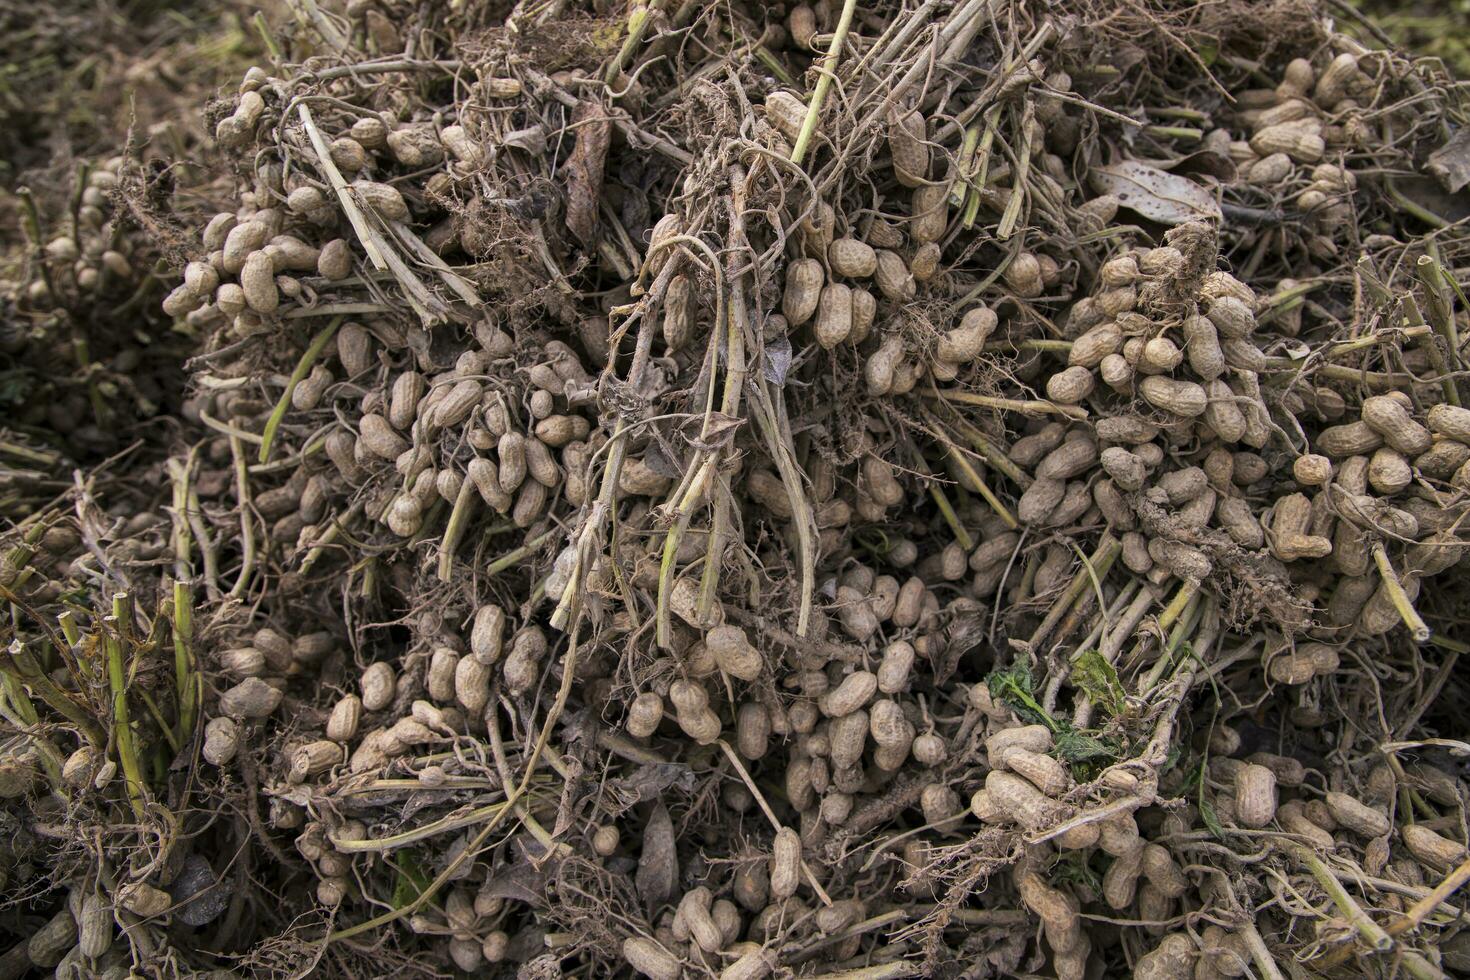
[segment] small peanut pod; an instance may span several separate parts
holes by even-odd
[[[625,726],[630,734],[640,738],[652,735],[662,720],[664,712],[663,700],[656,692],[646,691],[637,695],[629,706]]]

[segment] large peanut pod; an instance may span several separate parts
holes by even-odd
[[[1390,447],[1406,455],[1413,456],[1427,451],[1433,443],[1429,430],[1412,418],[1407,408],[1396,398],[1386,395],[1376,395],[1364,399],[1361,411],[1362,421],[1381,436]]]
[[[679,980],[682,974],[681,962],[677,956],[651,938],[636,935],[625,940],[622,949],[622,955],[632,969],[651,980]]]
[[[805,103],[794,94],[783,91],[776,91],[767,96],[764,105],[766,120],[788,140],[794,143],[798,139],[807,111]]]
[[[891,160],[896,179],[902,186],[917,188],[924,185],[928,177],[931,161],[931,152],[926,142],[925,121],[921,113],[915,109],[904,111],[896,108],[891,111],[888,122],[887,135]]]
[[[918,244],[937,241],[942,238],[948,225],[948,187],[946,183],[924,185],[915,189],[912,196],[909,229],[911,238]]]
[[[986,777],[985,790],[996,807],[1027,831],[1037,831],[1063,819],[1067,812],[1064,806],[1046,796],[1025,778],[1008,772],[993,769]]]
[[[705,637],[705,646],[721,669],[732,676],[745,681],[752,681],[760,676],[764,661],[760,654],[749,642],[744,630],[732,625],[722,625],[714,628]]]
[[[1273,820],[1277,807],[1277,795],[1276,776],[1273,770],[1262,765],[1245,764],[1235,776],[1235,806],[1237,819],[1243,826],[1254,829],[1264,828]]]
[[[1177,380],[1160,375],[1143,378],[1138,387],[1145,400],[1155,407],[1180,417],[1195,417],[1204,413],[1208,406],[1209,399],[1204,388],[1193,382]]]
[[[1117,911],[1127,907],[1133,902],[1138,881],[1141,874],[1143,857],[1145,846],[1140,838],[1136,845],[1116,857],[1105,873],[1102,883],[1103,896],[1109,906]]]
[[[777,901],[791,897],[799,886],[801,867],[801,841],[797,832],[789,827],[783,827],[776,833],[772,846],[770,881],[770,896]]]
[[[1133,971],[1133,980],[1176,980],[1195,976],[1194,969],[1197,952],[1193,941],[1185,934],[1172,934],[1165,937],[1158,946],[1140,958]]]
[[[831,283],[821,288],[814,327],[814,333],[820,345],[829,350],[846,341],[852,332],[852,298],[850,286],[839,283]]]
[[[788,264],[782,306],[782,312],[791,327],[801,326],[809,320],[817,310],[823,291],[824,274],[820,262],[814,259],[797,259]]]
[[[1366,838],[1380,837],[1390,832],[1392,826],[1387,816],[1380,811],[1364,804],[1355,798],[1344,793],[1330,791],[1324,796],[1324,801],[1333,819],[1341,826]]]
[[[885,298],[897,302],[906,302],[914,297],[916,290],[915,280],[902,256],[888,249],[878,249],[877,254],[877,266],[873,278]]]
[[[1123,343],[1123,335],[1118,325],[1111,320],[1096,325],[1075,339],[1068,353],[1068,366],[1091,368],[1097,368],[1106,356],[1121,351]]]
[[[1411,824],[1402,828],[1400,833],[1405,846],[1414,857],[1422,863],[1438,871],[1443,871],[1453,867],[1465,859],[1466,846],[1444,837],[1420,824]]]
[[[1470,409],[1442,403],[1431,407],[1426,415],[1429,428],[1435,432],[1461,443],[1470,444]]]

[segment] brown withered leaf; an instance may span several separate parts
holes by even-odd
[[[571,124],[577,134],[575,146],[563,170],[566,201],[566,226],[585,245],[590,245],[594,239],[598,213],[598,203],[601,193],[612,128],[608,115],[599,103],[583,101],[573,112]]]
[[[635,884],[640,898],[648,911],[655,909],[672,895],[678,878],[678,862],[672,821],[662,801],[655,801],[645,825],[639,862],[635,875]]]

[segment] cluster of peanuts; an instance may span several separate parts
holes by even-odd
[[[122,157],[113,157],[98,163],[87,171],[75,212],[74,233],[54,235],[42,248],[47,275],[34,274],[25,291],[25,297],[34,308],[45,309],[57,305],[72,305],[78,298],[107,293],[115,294],[136,285],[132,253],[136,244],[132,236],[124,234],[109,220],[113,217],[112,192],[118,187],[123,161]]]
[[[139,342],[159,318],[152,314],[153,266],[158,257],[156,245],[137,229],[117,202],[126,167],[122,156],[86,162],[62,205],[40,195],[35,200],[37,231],[43,237],[19,281],[0,283],[7,304],[14,301],[18,315],[0,321],[0,353],[30,365],[30,371],[53,387],[29,392],[15,409],[17,422],[49,430],[88,451],[107,450],[115,437],[107,429],[115,415],[98,419],[95,405],[129,418],[153,416],[167,401],[166,379],[159,376],[161,343],[156,335],[150,344]],[[120,310],[133,317],[127,329],[115,322]],[[74,365],[78,370],[58,370],[58,365]]]
[[[406,104],[395,103],[376,109],[361,107],[326,144],[327,160],[317,160],[315,146],[304,131],[293,130],[290,138],[303,155],[316,161],[316,168],[293,168],[276,159],[254,170],[254,188],[241,194],[237,212],[217,214],[204,229],[204,256],[186,266],[183,281],[164,301],[164,311],[196,328],[237,340],[275,332],[283,321],[316,305],[322,294],[365,284],[355,270],[351,215],[341,202],[342,196],[389,227],[426,217],[437,219],[424,240],[437,254],[460,248],[459,227],[445,211],[446,196],[458,182],[472,176],[492,152],[473,132],[473,123],[441,125],[415,117]],[[216,122],[215,137],[219,147],[239,151],[264,144],[280,120],[285,83],[254,67],[244,76],[233,111]],[[480,88],[485,99],[507,106],[522,93],[519,80],[486,78]],[[402,174],[415,174],[413,182],[402,182]],[[341,180],[337,189],[329,177]]]
[[[51,972],[59,980],[83,980],[88,977],[103,980],[122,980],[130,974],[131,961],[124,943],[117,943],[111,898],[103,893],[96,884],[77,881],[68,886],[62,907],[50,918],[35,928],[11,954],[12,962],[18,959],[20,971],[32,968]],[[135,904],[131,892],[125,905]],[[162,893],[165,901],[169,901],[167,893]]]
[[[1322,600],[1326,623],[1378,635],[1403,621],[1391,594],[1402,585],[1412,599],[1422,578],[1440,573],[1460,560],[1460,548],[1451,532],[1464,508],[1458,491],[1470,477],[1470,411],[1437,401],[1438,391],[1393,391],[1365,396],[1357,406],[1330,383],[1280,385],[1271,375],[1280,369],[1261,349],[1274,340],[1256,322],[1271,303],[1226,272],[1210,271],[1187,298],[1169,294],[1196,259],[1166,245],[1119,254],[1101,265],[1099,291],[1073,304],[1066,364],[1046,378],[1045,393],[1053,404],[1086,406],[1099,414],[1097,420],[1041,423],[1010,447],[1009,457],[1033,477],[1017,500],[1016,517],[1027,526],[1064,527],[1099,516],[1122,542],[1122,562],[1135,574],[1201,582],[1216,570],[1216,559],[1232,549],[1268,553],[1281,562],[1307,602]],[[1296,453],[1282,459],[1279,448],[1286,416],[1297,420]],[[1383,546],[1402,552],[1391,577],[1375,566],[1374,550]],[[984,541],[972,567],[989,567],[1006,547]],[[1198,248],[1209,237],[1184,225],[1169,234]],[[986,580],[976,584],[981,596],[994,586]],[[1205,269],[1216,264],[1207,246]]]
[[[1355,210],[1351,199],[1357,188],[1357,176],[1344,165],[1330,161],[1372,142],[1366,105],[1372,102],[1376,86],[1359,45],[1339,37],[1341,51],[1325,53],[1319,66],[1302,57],[1288,63],[1276,88],[1247,89],[1236,95],[1232,124],[1237,130],[1218,128],[1205,135],[1203,146],[1235,161],[1242,182],[1285,196],[1318,233],[1307,243],[1318,258],[1330,258],[1337,250],[1333,234],[1351,223]],[[1248,131],[1247,138],[1236,138],[1239,131]]]
[[[1134,978],[1192,977],[1205,980],[1244,975],[1257,955],[1246,933],[1215,922],[1193,937],[1171,932],[1166,924],[1194,909],[1232,903],[1211,875],[1198,878],[1185,870],[1201,863],[1195,844],[1210,826],[1249,833],[1278,829],[1321,851],[1356,855],[1368,873],[1391,879],[1376,900],[1400,910],[1407,901],[1391,887],[1423,888],[1465,860],[1467,854],[1455,814],[1467,798],[1465,781],[1434,765],[1410,762],[1396,774],[1387,764],[1376,765],[1350,788],[1333,776],[1323,788],[1323,774],[1296,757],[1246,749],[1243,736],[1228,723],[1216,723],[1195,738],[1185,764],[1168,773],[1162,794],[1191,800],[1181,806],[1132,808],[1091,805],[1055,756],[1051,728],[1022,723],[981,684],[970,689],[970,704],[984,714],[985,751],[990,771],[970,799],[970,811],[986,828],[1016,829],[1042,844],[1027,844],[1011,869],[1011,881],[1022,904],[1040,919],[1055,976],[1062,979],[1086,976],[1094,941],[1084,923],[1084,911],[1138,919],[1147,938],[1137,949]],[[1394,798],[1403,790],[1442,812],[1417,821],[1392,818]],[[1090,864],[1106,865],[1094,882],[1056,878],[1060,862]],[[1107,789],[1127,792],[1134,784],[1132,775],[1113,769],[1101,777]],[[1185,772],[1203,775],[1198,797],[1184,789]],[[1307,923],[1324,932],[1338,926],[1335,919]]]

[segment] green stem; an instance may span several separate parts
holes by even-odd
[[[113,702],[113,720],[115,741],[129,799],[136,818],[141,821],[146,815],[142,795],[144,785],[134,745],[127,703],[127,688],[124,669],[122,643],[114,629],[107,628],[116,624],[111,616],[104,620],[104,644],[106,652],[109,684]]]
[[[795,146],[792,151],[791,162],[799,167],[817,127],[822,105],[834,78],[841,50],[851,25],[857,0],[845,0],[837,26],[827,53],[823,61],[815,88]]]
[[[975,547],[973,539],[961,523],[957,514],[938,482],[930,480],[929,491],[946,522],[952,530],[956,540],[967,553]]]
[[[305,379],[323,350],[345,318],[340,315],[333,318],[326,327],[319,331],[303,354],[288,381],[285,389],[269,417],[263,431],[258,456],[258,463],[267,463],[275,435],[290,407],[294,392],[298,384]]]
[[[1284,846],[1305,866],[1370,949],[1381,953],[1392,947],[1393,940],[1384,929],[1371,919],[1327,865],[1311,850],[1294,842],[1287,841]]]
[[[1390,562],[1382,542],[1375,542],[1372,548],[1372,553],[1388,597],[1410,632],[1416,643],[1425,643],[1431,638],[1431,631],[1410,600]]]
[[[437,568],[437,576],[441,582],[449,582],[452,575],[453,557],[468,522],[469,515],[473,507],[473,498],[478,495],[474,483],[469,477],[464,476],[448,519],[447,525],[441,540],[439,558]]]
[[[176,694],[179,700],[178,740],[181,745],[193,731],[195,718],[197,686],[194,678],[192,644],[193,628],[193,599],[191,586],[184,582],[175,582],[173,589],[174,619],[173,628],[176,680]]]

